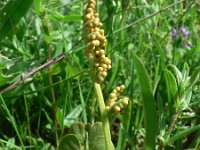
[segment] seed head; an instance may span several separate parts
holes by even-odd
[[[99,14],[94,11],[96,4],[95,0],[89,0],[89,2],[86,9],[86,13],[84,18],[85,26],[85,31],[87,32],[86,39],[88,44],[87,45],[87,56],[92,60],[94,60],[95,74],[97,83],[101,83],[105,78],[107,75],[107,71],[111,69],[111,61],[107,56],[106,58],[105,52],[103,48],[105,47],[107,42],[105,37],[104,34],[104,30],[99,28],[103,26],[103,24],[99,18]]]

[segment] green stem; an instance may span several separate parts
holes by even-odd
[[[102,121],[103,128],[105,140],[106,148],[106,150],[113,150],[113,148],[111,138],[110,129],[108,117],[104,116],[105,106],[104,100],[102,92],[100,85],[100,84],[95,83],[94,85],[97,96],[98,103],[99,105],[100,113]]]
[[[179,115],[179,113],[177,110],[176,113],[173,115],[171,123],[168,129],[168,131],[166,137],[166,141],[165,145],[168,144],[168,141],[170,137],[172,131],[176,122]]]

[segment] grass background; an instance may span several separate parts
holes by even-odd
[[[92,123],[100,120],[98,107],[95,98],[93,86],[89,71],[89,62],[85,55],[85,44],[83,28],[83,17],[86,1],[55,0],[13,1],[2,0],[0,3],[0,89],[2,90],[29,72],[62,53],[66,56],[64,60],[40,71],[24,81],[14,89],[3,93],[1,98],[0,115],[0,149],[55,149],[60,138],[67,133],[69,127],[75,121],[80,121],[85,123]],[[124,84],[126,88],[124,95],[130,96],[130,104],[121,114],[113,114],[110,120],[112,137],[114,144],[118,150],[123,149],[141,149],[144,144],[145,129],[144,122],[144,113],[142,98],[139,86],[139,76],[143,76],[142,74],[136,75],[134,63],[134,54],[136,54],[142,61],[149,75],[157,110],[159,115],[159,132],[157,137],[156,148],[163,147],[162,138],[164,138],[171,122],[176,107],[174,100],[170,95],[169,89],[170,83],[166,81],[164,70],[169,64],[173,64],[181,70],[187,61],[190,71],[190,75],[199,64],[200,56],[200,27],[199,23],[200,17],[200,3],[198,0],[168,1],[161,0],[143,1],[136,0],[132,1],[128,0],[109,0],[103,1],[99,0],[97,3],[97,11],[103,24],[108,43],[106,49],[108,56],[111,58],[113,67],[105,81],[102,85],[105,100],[114,87],[120,84]],[[193,93],[189,108],[182,112],[176,122],[172,131],[171,136],[175,136],[180,132],[192,127],[198,126],[200,122],[199,115],[200,101],[198,81],[193,88]],[[165,145],[165,149],[198,149],[200,141],[200,132],[197,130]],[[185,45],[183,39],[176,39],[172,37],[171,32],[173,28],[179,30],[180,27],[184,27],[191,32],[188,40],[193,44],[192,48]]]

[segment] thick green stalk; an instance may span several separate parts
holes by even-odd
[[[106,148],[106,150],[113,150],[113,148],[111,138],[110,129],[108,117],[104,115],[105,107],[104,99],[103,96],[102,91],[100,85],[100,84],[95,83],[94,85],[97,96],[98,103],[100,111],[100,113],[102,121],[103,128],[105,140]]]

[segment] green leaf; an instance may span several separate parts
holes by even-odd
[[[9,32],[14,31],[15,31],[15,27],[23,16],[25,15],[27,11],[30,7],[32,4],[33,0],[9,0],[5,5],[0,11],[0,41],[5,38],[5,37]]]
[[[189,75],[189,67],[187,63],[184,63],[183,69],[182,72],[183,77],[183,81],[186,81]]]
[[[183,130],[185,131],[179,131],[181,132],[177,133],[168,140],[167,143],[170,143],[175,141],[181,138],[185,137],[189,134],[195,131],[200,129],[200,123],[199,125],[192,127],[188,129]]]
[[[0,54],[0,71],[2,69],[6,69],[4,68],[8,69],[14,64],[13,60],[8,59],[6,56]]]
[[[72,112],[71,112],[65,117],[64,122],[64,126],[70,127],[78,117],[82,111],[82,107],[83,106],[79,105],[75,108],[74,108]]]
[[[171,101],[173,99],[174,100],[176,105],[178,105],[177,97],[178,95],[178,88],[177,84],[176,79],[174,76],[169,70],[165,69],[164,71],[165,71],[166,78],[168,89],[168,93],[170,96]]]
[[[199,67],[195,68],[195,69],[192,74],[189,80],[189,84],[192,86],[198,81],[200,72],[200,67]]]
[[[85,128],[85,124],[81,122],[77,122],[73,124],[70,128],[69,133],[74,134],[77,136],[81,144],[83,145],[85,141],[86,135]]]
[[[4,85],[5,84],[14,78],[12,75],[4,75],[0,69],[0,86]]]
[[[178,90],[178,87],[176,82],[176,78],[174,76],[169,70],[166,69],[164,70],[168,78],[168,82],[171,90],[170,92],[171,92],[173,97],[177,94]]]
[[[62,122],[63,118],[63,110],[59,108],[57,108],[56,111],[56,119],[59,125],[62,126],[63,120]]]
[[[192,91],[188,91],[187,93],[186,91],[185,97],[186,98],[182,100],[181,103],[180,109],[183,110],[187,109],[190,103],[192,96]]]
[[[179,69],[174,65],[172,64],[170,64],[169,67],[172,68],[173,72],[174,71],[178,84],[180,85],[181,82],[183,78],[183,76]]]
[[[41,0],[34,0],[34,6],[36,11],[38,15],[40,15],[42,10],[41,4]]]
[[[77,21],[81,21],[82,20],[82,16],[78,15],[68,15],[64,16],[60,13],[56,12],[46,8],[45,11],[47,11],[49,13],[48,18],[53,20],[60,21],[66,23],[64,22]]]
[[[94,122],[96,123],[93,125],[88,125],[88,130],[89,138],[88,136],[89,145],[89,149],[92,150],[106,150],[105,143],[104,133],[103,130],[102,123],[98,122]]]
[[[137,75],[139,79],[140,88],[143,100],[144,111],[145,123],[146,134],[145,137],[145,145],[144,149],[147,150],[153,150],[155,146],[155,142],[156,136],[158,132],[158,119],[156,109],[155,102],[153,98],[153,93],[150,81],[150,78],[141,60],[134,54],[133,55],[135,68],[136,68]]]
[[[68,16],[64,16],[63,20],[64,22],[75,21],[81,21],[82,20],[82,16],[78,15],[66,15]]]
[[[81,148],[81,146],[77,136],[72,134],[67,134],[69,135],[64,136],[61,140],[59,144],[59,150],[80,150]]]

